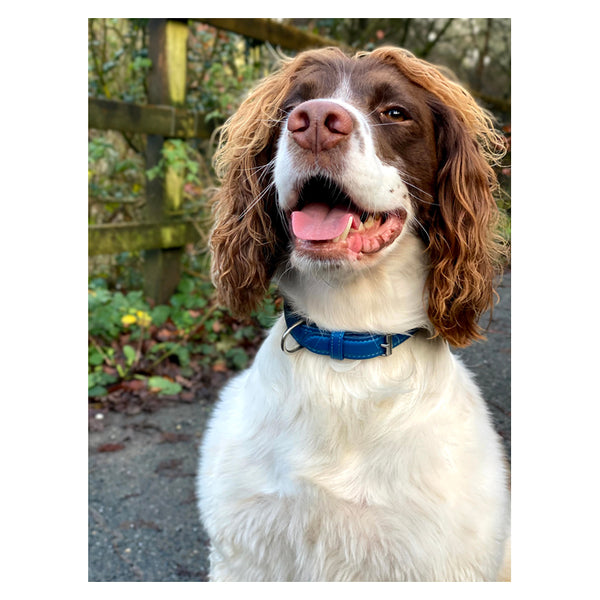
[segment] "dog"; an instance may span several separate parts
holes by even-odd
[[[224,127],[214,162],[222,184],[214,199],[215,223],[210,236],[212,274],[219,301],[237,315],[247,315],[260,304],[273,281],[284,299],[284,312],[269,332],[251,367],[227,384],[208,424],[201,450],[198,486],[199,512],[211,542],[211,581],[492,581],[510,579],[510,503],[508,475],[501,444],[473,378],[450,349],[483,337],[478,320],[494,303],[493,281],[501,263],[502,247],[495,232],[498,218],[493,164],[502,153],[502,141],[489,117],[466,90],[439,69],[401,49],[386,47],[350,56],[334,48],[307,51],[285,61],[279,70],[259,83]]]

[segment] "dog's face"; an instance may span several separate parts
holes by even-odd
[[[373,265],[406,235],[417,228],[418,202],[430,202],[434,195],[437,160],[434,122],[427,92],[410,81],[391,65],[365,58],[359,62],[346,59],[342,62],[309,65],[298,73],[281,107],[284,117],[277,144],[274,174],[279,206],[287,219],[291,240],[291,265],[300,269],[313,269],[320,264],[355,269]]]
[[[403,50],[389,47],[349,57],[339,50],[330,48],[301,53],[257,86],[225,126],[215,163],[222,185],[215,197],[215,225],[211,233],[212,273],[220,301],[239,315],[248,314],[261,302],[275,273],[302,274],[303,281],[324,281],[330,274],[376,276],[384,272],[401,271],[412,258],[405,253],[407,236],[421,238],[429,275],[417,297],[427,297],[427,315],[436,332],[458,347],[480,337],[478,319],[493,301],[492,279],[501,250],[494,231],[498,211],[492,193],[496,180],[491,164],[502,154],[501,141],[490,119],[463,87],[448,79],[440,70]]]

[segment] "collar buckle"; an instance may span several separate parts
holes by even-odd
[[[385,350],[385,352],[384,356],[388,357],[392,355],[393,347],[393,345],[392,334],[385,334],[385,342],[379,345]]]

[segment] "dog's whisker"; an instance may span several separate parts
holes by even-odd
[[[433,199],[433,195],[427,192],[416,185],[410,182],[410,179],[404,174],[402,174],[402,180],[404,184],[410,187],[424,195],[429,197]],[[412,194],[410,190],[409,191],[410,195],[417,200],[424,203],[430,203],[417,196]]]
[[[242,219],[260,203],[264,198],[274,187],[274,182],[271,181],[259,194],[242,212],[239,218]]]
[[[423,232],[427,240],[427,243],[429,243],[430,239],[429,233],[425,227],[421,222],[415,215],[412,220]]]

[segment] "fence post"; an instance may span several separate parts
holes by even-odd
[[[188,28],[186,19],[149,19],[149,57],[153,63],[148,78],[148,104],[170,105],[177,107],[184,105],[186,93],[187,49]],[[168,301],[180,281],[183,247],[155,250],[145,250],[144,255],[144,294],[158,303],[164,303]],[[183,179],[172,170],[167,172],[165,177],[146,181],[146,217],[148,221],[155,222],[168,220],[170,214],[180,209],[183,195]],[[146,168],[150,169],[160,161],[162,147],[170,142],[160,135],[147,135]]]

